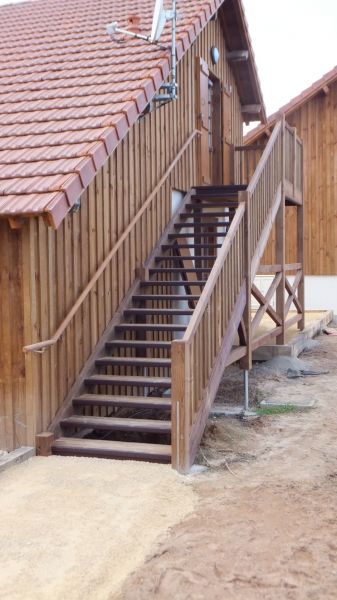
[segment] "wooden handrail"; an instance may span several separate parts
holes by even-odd
[[[279,121],[275,126],[262,155],[255,171],[253,175],[247,188],[247,192],[252,195],[260,178],[261,174],[263,170],[274,147],[274,143],[278,136],[282,125],[282,121]]]
[[[23,352],[42,352],[48,347],[55,345],[61,337],[83,303],[96,284],[98,280],[112,260],[116,253],[128,236],[150,204],[190,144],[198,134],[200,136],[200,131],[196,128],[190,135],[177,154],[160,180],[139,210],[133,218],[123,233],[87,285],[52,337],[48,339],[23,347]]]
[[[217,280],[222,268],[224,262],[229,251],[232,242],[243,218],[245,210],[245,204],[241,202],[236,212],[227,235],[213,266],[213,267],[198,301],[197,305],[189,322],[184,335],[181,341],[188,342],[195,333],[202,317],[206,309]]]

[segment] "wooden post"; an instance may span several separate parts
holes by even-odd
[[[282,180],[281,201],[275,221],[276,237],[276,263],[281,265],[281,279],[276,292],[276,311],[281,319],[282,332],[276,337],[276,343],[279,345],[284,345],[285,341],[285,121],[283,117],[282,128],[281,160]]]
[[[251,332],[251,289],[252,285],[251,278],[251,245],[250,208],[250,197],[248,191],[239,192],[239,201],[245,203],[244,228],[245,271],[246,285],[246,303],[243,318],[246,340],[246,345],[247,351],[245,356],[241,359],[240,364],[241,368],[249,371],[252,367],[252,355]]]
[[[296,128],[293,128],[293,149],[294,147],[293,154],[293,198],[297,197],[296,196],[296,185],[297,165],[297,158],[298,160],[297,153],[297,145],[296,140],[297,136],[296,132]]]
[[[36,436],[36,453],[38,456],[42,456],[46,457],[51,455],[52,453],[52,444],[54,440],[54,433],[50,432],[43,432],[37,435]]]
[[[305,326],[305,298],[304,281],[305,277],[304,264],[304,208],[302,203],[302,206],[297,207],[297,261],[302,263],[302,275],[298,287],[298,299],[302,307],[302,317],[298,324],[298,329],[303,330]]]
[[[172,431],[171,435],[172,455],[172,467],[182,473],[187,473],[189,469],[189,437],[188,433],[189,429],[186,417],[187,413],[185,387],[185,343],[180,340],[173,340],[171,344],[171,354],[172,376],[171,394],[172,400],[171,413]]]

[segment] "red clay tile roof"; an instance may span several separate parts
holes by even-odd
[[[286,116],[298,109],[302,105],[324,89],[323,88],[332,84],[337,80],[337,66],[335,67],[289,102],[283,106],[276,112],[269,116],[266,124],[259,125],[246,134],[244,141],[245,144],[251,144],[267,130],[275,125],[275,124],[283,115]]]
[[[107,23],[117,19],[120,27],[127,27],[127,17],[131,14],[140,14],[142,31],[150,32],[154,0],[43,0],[37,0],[19,4],[5,5],[0,8],[1,35],[0,40],[0,216],[33,216],[44,213],[55,227],[59,224],[86,187],[169,74],[169,52],[139,40],[128,39],[127,46],[109,38],[105,30]],[[224,0],[177,0],[182,17],[178,22],[177,57],[181,57]],[[168,25],[160,42],[169,46],[171,29]]]

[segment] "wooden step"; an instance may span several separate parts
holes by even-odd
[[[143,332],[152,331],[169,331],[173,332],[178,331],[185,331],[187,326],[183,324],[170,324],[162,323],[164,324],[142,323],[141,324],[135,323],[123,323],[116,326],[115,330],[119,332],[128,331],[145,331]]]
[[[172,239],[185,238],[199,238],[197,237],[204,238],[224,237],[225,233],[226,232],[221,232],[216,231],[212,232],[207,232],[179,233],[174,233],[168,234],[168,238],[174,240]]]
[[[229,201],[225,199],[220,199],[218,200],[214,199],[208,201],[204,200],[202,203],[192,202],[186,204],[185,207],[186,210],[195,210],[209,208],[217,208],[215,209],[224,208],[229,208],[234,209],[238,208],[239,201]]]
[[[114,431],[141,432],[169,434],[171,431],[171,422],[162,420],[148,419],[123,418],[115,417],[98,417],[73,415],[73,416],[66,418],[61,421],[61,428],[75,427],[81,429],[88,429]]]
[[[158,349],[171,350],[171,341],[163,341],[141,340],[132,340],[117,339],[106,342],[105,347],[111,349],[119,348],[138,349]]]
[[[116,408],[114,407],[133,408],[152,409],[167,410],[171,410],[171,398],[164,396],[160,397],[144,396],[119,396],[103,394],[83,394],[75,398],[72,401],[73,406],[98,406]]]
[[[184,294],[186,295],[172,294],[173,295],[167,294],[143,294],[139,295],[134,295],[131,299],[135,302],[144,302],[153,300],[154,301],[162,300],[165,301],[197,301],[200,296],[198,295],[192,295]]]
[[[211,272],[212,269],[209,267],[202,268],[202,267],[187,268],[181,267],[169,267],[167,268],[163,267],[160,267],[156,268],[151,268],[149,271],[150,276],[159,273],[194,273]]]
[[[140,287],[154,286],[179,287],[188,287],[201,286],[206,284],[208,280],[198,280],[195,282],[188,282],[181,280],[160,281],[154,280],[144,281],[144,280],[140,282]]]
[[[133,309],[127,309],[122,313],[126,316],[158,315],[167,316],[179,315],[183,316],[186,315],[192,315],[194,310],[188,309],[170,309],[148,308],[135,308]]]
[[[169,359],[157,358],[131,357],[117,357],[106,356],[96,359],[95,364],[98,366],[121,366],[150,367],[154,367],[171,368],[171,362]]]
[[[211,227],[222,227],[229,226],[230,224],[230,220],[226,221],[207,221],[203,222],[183,223],[185,222],[180,223],[176,223],[174,226],[175,230],[176,229],[186,228],[184,229],[192,228],[199,228],[201,229]]]
[[[171,378],[157,377],[135,376],[124,375],[122,376],[113,375],[95,374],[85,379],[84,382],[87,385],[105,385],[146,387],[151,388],[170,388],[171,384]]]
[[[183,248],[185,249],[189,248],[194,249],[192,248],[202,249],[217,248],[221,248],[223,244],[217,243],[202,244],[200,243],[192,243],[190,244],[178,244],[172,245],[174,244],[167,245],[169,244],[163,244],[162,246],[162,250],[179,250],[179,248]],[[193,256],[189,257],[192,261],[193,257]]]
[[[191,214],[191,212],[188,212],[180,213],[179,217],[182,218],[194,218],[194,219],[202,217],[229,217],[235,214],[236,210],[236,209],[232,208],[228,211],[225,211],[225,206],[222,212],[202,212],[202,206],[198,205],[200,206],[200,210],[196,209],[195,213]]]
[[[174,262],[182,262],[187,261],[189,262],[197,260],[209,260],[216,259],[216,255],[198,255],[180,256],[174,255],[176,256],[160,255],[156,257],[155,258],[155,262],[157,263],[165,261]]]
[[[52,453],[67,456],[73,455],[77,456],[107,458],[140,460],[169,463],[171,460],[171,445],[124,442],[101,440],[95,440],[79,438],[59,438],[52,444]]]

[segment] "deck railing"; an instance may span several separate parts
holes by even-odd
[[[303,144],[301,140],[297,135],[296,130],[284,121],[284,150],[285,172],[285,191],[287,195],[293,199],[301,202],[303,199]],[[260,162],[266,146],[260,142],[254,144],[234,147],[234,158],[235,172],[239,174],[238,184],[248,184],[256,173],[256,170]],[[275,125],[274,129],[282,125],[282,120]]]
[[[266,224],[266,220],[274,203],[277,192],[280,191],[283,175],[283,162],[282,158],[283,146],[283,132],[284,130],[282,122],[278,122],[275,127],[247,189],[247,200],[250,205],[250,233],[251,257],[252,259],[261,241],[262,232]],[[265,245],[263,239],[261,245]]]
[[[288,127],[283,120],[276,124],[246,190],[239,194],[240,202],[234,219],[183,338],[172,342],[172,440],[173,466],[183,473],[188,471],[195,457],[211,405],[214,399],[240,323],[243,317],[245,333],[245,345],[236,356],[245,358],[245,368],[250,368],[251,354],[254,344],[251,338],[251,291],[254,287],[253,281],[268,241],[274,221],[279,217],[281,207],[284,220],[284,202],[287,184],[294,194],[302,191],[297,189],[303,180],[302,171],[296,160],[302,165],[302,146],[294,129]],[[299,313],[295,318],[300,321],[303,305],[298,290],[303,273],[301,264],[295,264],[298,273],[292,286],[285,277],[284,242],[283,236],[282,264],[267,298],[255,291],[261,302],[259,318],[266,312],[273,315],[276,325],[272,334],[280,337],[284,333],[286,316],[293,302]],[[281,316],[270,308],[270,296],[281,286],[283,291],[278,296],[278,304],[282,303]],[[285,288],[289,296],[286,304],[284,293]],[[296,154],[295,165],[291,162]]]
[[[183,338],[172,342],[172,436],[173,466],[180,471],[184,472],[188,470],[193,460],[201,438],[207,416],[225,366],[225,362],[241,317],[246,300],[245,279],[244,219],[245,211],[245,203],[240,203],[228,234],[223,243],[213,268]]]

